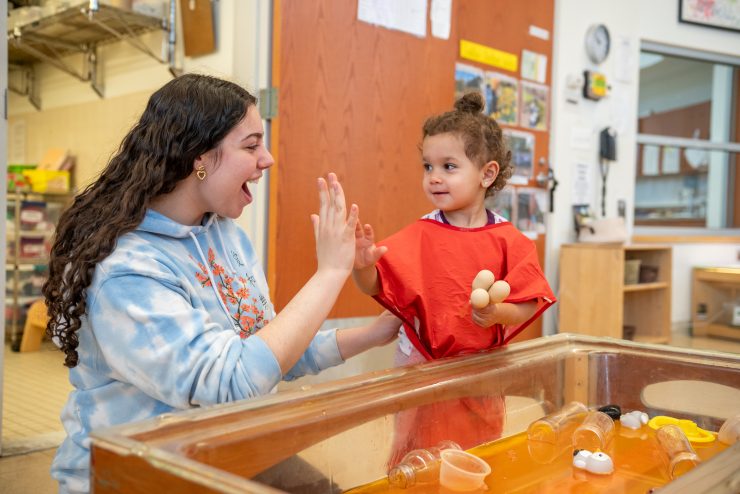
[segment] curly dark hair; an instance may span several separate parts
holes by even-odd
[[[486,189],[486,196],[492,195],[503,188],[512,174],[511,153],[507,148],[503,138],[502,130],[494,119],[488,117],[482,112],[484,108],[484,101],[482,95],[476,92],[470,92],[465,94],[454,103],[454,110],[428,118],[422,127],[423,139],[429,136],[445,133],[451,133],[459,135],[463,139],[466,156],[481,167],[491,161],[496,161],[499,166],[499,171],[495,181]]]
[[[119,237],[140,225],[153,198],[173,191],[178,183],[194,172],[194,161],[203,154],[218,147],[223,138],[245,117],[249,108],[256,104],[256,98],[243,88],[231,82],[204,75],[186,74],[171,80],[151,96],[141,117],[125,137],[120,146],[98,178],[76,197],[60,218],[50,253],[49,276],[42,289],[49,316],[46,333],[58,343],[66,354],[65,365],[71,368],[78,364],[78,331],[86,308],[86,291],[91,282],[96,265],[112,252]]]

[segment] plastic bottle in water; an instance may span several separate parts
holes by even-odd
[[[440,454],[442,450],[449,449],[462,449],[458,444],[450,440],[445,440],[430,448],[412,450],[405,455],[399,464],[393,467],[388,474],[388,479],[391,486],[402,488],[412,487],[417,484],[430,483],[435,482],[439,480],[439,474],[441,458]]]

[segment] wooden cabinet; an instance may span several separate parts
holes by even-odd
[[[740,266],[735,267],[698,267],[693,269],[692,296],[692,322],[693,334],[699,336],[716,336],[736,339],[740,339],[740,325],[733,325],[733,314],[736,305],[740,304]]]
[[[617,338],[626,338],[645,342],[666,343],[670,340],[671,316],[671,273],[672,251],[670,246],[654,245],[591,244],[580,243],[562,245],[560,257],[559,318],[559,331]],[[635,283],[625,283],[626,267],[636,268],[640,264],[640,276],[634,279]]]

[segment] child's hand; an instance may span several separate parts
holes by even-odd
[[[355,230],[355,251],[354,270],[361,270],[374,266],[377,262],[387,251],[387,247],[383,246],[379,247],[374,244],[374,232],[370,224],[365,224],[363,227],[358,220]]]
[[[506,302],[492,303],[485,307],[480,309],[472,308],[472,319],[475,324],[485,328],[489,328],[495,324],[510,325],[519,325],[532,318],[536,313],[538,304],[535,300],[530,301],[513,303]]]
[[[482,308],[477,309],[473,306],[472,311],[472,318],[475,324],[485,328],[490,327],[500,322],[499,319],[501,315],[499,309],[501,304],[492,303]]]

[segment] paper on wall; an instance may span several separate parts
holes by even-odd
[[[591,192],[593,189],[593,176],[592,167],[584,163],[576,163],[573,172],[572,191],[571,195],[572,199],[572,204],[583,204],[592,205]]]
[[[547,63],[547,56],[543,54],[538,53],[527,50],[522,50],[521,73],[521,78],[532,80],[541,83],[545,83],[546,79]]]
[[[358,0],[358,20],[390,29],[406,32],[421,37],[426,37],[427,0],[406,0],[402,1],[390,0]]]
[[[449,39],[451,19],[451,4],[452,0],[432,0],[430,13],[432,32],[432,36],[443,39]]]

